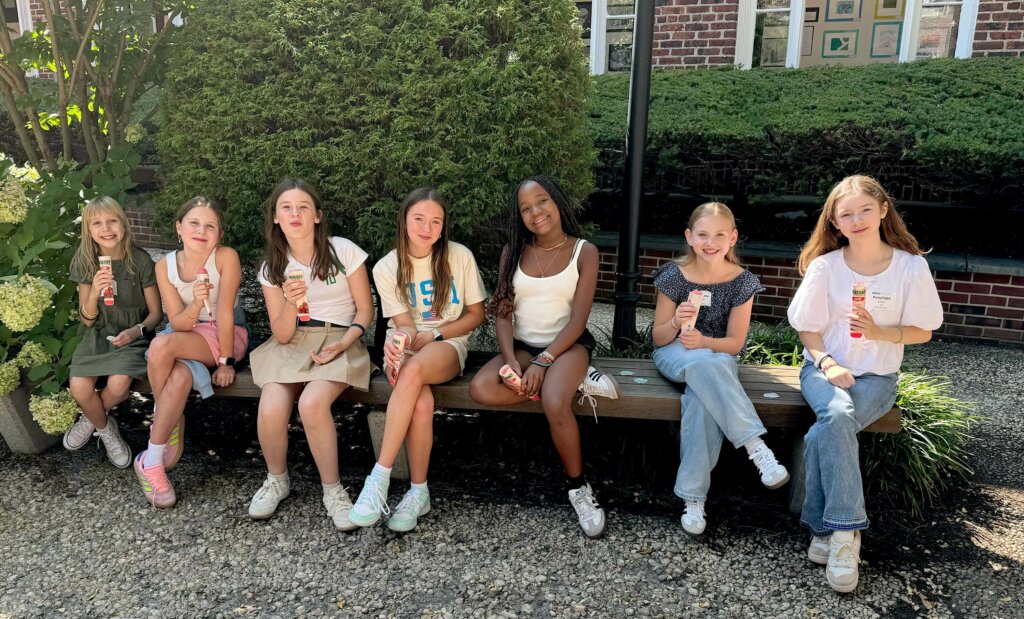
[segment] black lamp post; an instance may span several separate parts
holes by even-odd
[[[655,0],[637,0],[635,10],[628,117],[628,126],[623,193],[627,207],[619,239],[617,277],[613,331],[613,344],[617,347],[623,347],[636,338],[636,307],[638,299],[639,263],[639,225],[641,202],[643,195],[643,174],[650,91],[655,5]]]

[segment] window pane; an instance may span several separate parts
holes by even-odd
[[[757,10],[772,9],[788,9],[790,6],[790,0],[757,0]]]
[[[20,36],[21,31],[16,0],[2,0],[2,5],[5,24],[10,34],[12,39]]]
[[[584,53],[589,59],[592,25],[592,18],[593,14],[592,9],[593,2],[575,2],[578,12],[579,23],[582,30],[582,36],[584,47]]]
[[[621,20],[608,20],[606,36],[607,46],[607,71],[627,71],[631,68],[633,33],[633,19],[623,19]]]
[[[801,30],[801,45],[799,66],[804,67],[823,65],[863,65],[871,63],[894,63],[898,61],[906,5],[914,0],[807,0]]]
[[[923,7],[919,31],[917,52],[916,57],[920,59],[953,57],[955,52],[957,33],[959,25],[961,9],[961,5],[949,5],[945,6]]]
[[[752,67],[785,67],[788,40],[789,13],[759,13],[756,17]]]
[[[608,0],[607,5],[607,12],[609,16],[620,15],[631,15],[635,14],[635,5],[634,0]]]

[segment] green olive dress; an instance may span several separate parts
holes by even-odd
[[[154,262],[143,249],[131,248],[134,264],[134,272],[129,273],[122,260],[112,260],[112,268],[115,284],[114,304],[110,306],[104,305],[102,295],[98,304],[98,317],[91,327],[80,324],[78,333],[83,337],[73,354],[69,375],[83,377],[121,375],[140,377],[146,374],[145,354],[150,340],[141,337],[120,348],[107,341],[107,336],[113,336],[144,321],[149,313],[144,293],[145,288],[156,285]],[[84,273],[72,267],[71,280],[77,283],[91,283],[95,273]]]

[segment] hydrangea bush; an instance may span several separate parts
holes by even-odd
[[[51,394],[31,395],[29,403],[29,409],[34,419],[43,431],[50,434],[63,434],[74,422],[78,413],[78,407],[76,402],[67,390]]]
[[[8,158],[0,153],[0,396],[8,394],[24,382],[31,384],[36,395],[45,397],[33,400],[32,411],[39,411],[38,423],[44,428],[57,429],[59,420],[67,420],[68,396],[63,390],[69,376],[68,366],[77,343],[77,287],[69,278],[69,265],[78,243],[81,209],[85,202],[97,195],[109,195],[122,202],[131,185],[129,170],[138,163],[138,156],[127,147],[111,149],[104,163],[87,165],[79,169],[73,164],[61,167],[58,172],[41,176],[30,168],[19,168]]]

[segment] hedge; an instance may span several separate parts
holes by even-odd
[[[982,206],[1017,207],[1024,205],[1024,104],[1024,59],[979,58],[966,60],[936,60],[851,67],[822,67],[793,70],[658,70],[652,75],[648,179],[652,187],[669,190],[688,188],[700,183],[690,171],[716,169],[715,186],[703,190],[756,198],[760,195],[795,194],[823,196],[837,179],[854,172],[871,171],[893,185],[917,185],[919,198]],[[621,183],[621,151],[625,141],[628,75],[608,74],[597,78],[588,128],[602,154],[598,170],[601,186],[616,187]]]
[[[227,207],[229,240],[251,255],[262,246],[261,203],[281,176],[302,176],[319,185],[333,223],[378,257],[392,244],[396,208],[405,193],[420,185],[435,185],[449,198],[454,238],[475,247],[494,238],[494,223],[507,206],[510,187],[530,174],[544,173],[559,176],[577,197],[591,192],[594,149],[584,126],[590,82],[573,2],[544,0],[467,3],[456,0],[207,0],[189,17],[166,80],[164,105],[167,121],[157,139],[165,174],[160,219],[168,220],[175,207],[199,191],[209,194]]]

